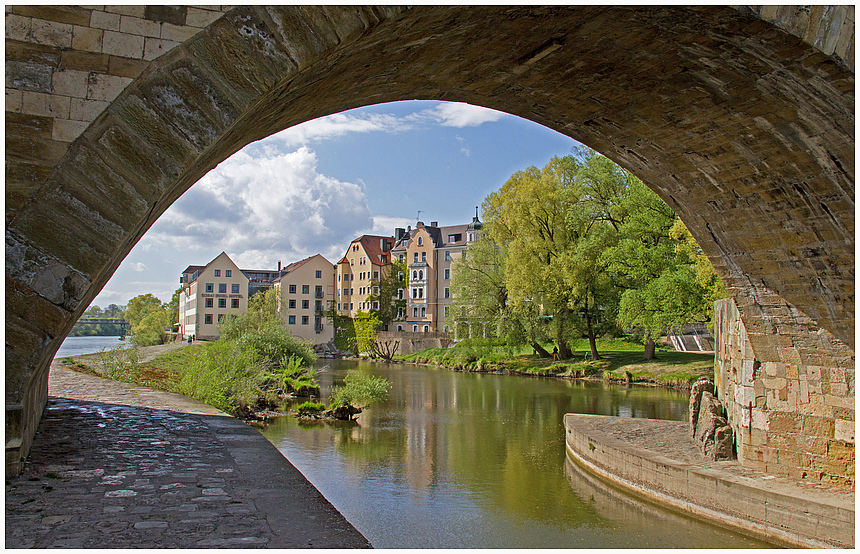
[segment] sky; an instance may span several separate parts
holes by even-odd
[[[540,125],[508,114],[467,104],[432,101],[407,101],[364,107],[320,118],[285,130],[246,146],[205,175],[169,208],[136,245],[92,303],[103,308],[112,303],[123,305],[139,294],[152,293],[166,303],[178,287],[180,274],[189,265],[206,265],[224,250],[241,269],[276,269],[279,260],[285,265],[319,253],[334,264],[344,255],[350,242],[363,234],[393,235],[394,228],[436,221],[442,226],[469,223],[486,196],[499,189],[512,174],[531,165],[542,167],[554,156],[570,154],[576,141]]]

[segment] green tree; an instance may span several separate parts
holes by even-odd
[[[178,323],[179,317],[179,303],[180,295],[184,287],[180,287],[175,290],[169,302],[167,303],[166,308],[168,311],[170,329],[173,329],[176,323]]]
[[[377,305],[378,308],[371,310],[385,327],[398,319],[398,313],[405,313],[407,301],[405,295],[398,299],[398,289],[407,290],[407,271],[405,263],[393,262],[387,266],[381,267],[379,279],[372,279],[370,290],[374,293],[366,297],[371,306]]]
[[[135,296],[130,300],[124,318],[131,324],[132,340],[136,345],[141,346],[164,344],[168,338],[167,328],[170,322],[165,305],[156,297],[150,293]]]
[[[164,310],[162,302],[151,293],[146,293],[135,297],[131,299],[125,312],[125,318],[133,327],[140,323],[149,311],[154,310]]]

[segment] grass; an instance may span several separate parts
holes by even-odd
[[[457,346],[448,349],[432,348],[407,356],[401,357],[401,361],[436,365],[462,371],[472,371],[554,377],[600,379],[615,381],[654,384],[687,388],[701,376],[713,377],[714,359],[712,354],[659,350],[653,360],[644,360],[643,345],[621,339],[597,341],[600,360],[591,359],[587,341],[581,341],[573,346],[579,347],[570,358],[558,361],[537,357],[528,347],[525,351],[490,345],[480,348],[474,345]]]

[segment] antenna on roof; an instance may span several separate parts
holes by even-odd
[[[418,212],[416,220],[419,221],[420,221],[420,213],[422,213],[422,210],[418,210]]]

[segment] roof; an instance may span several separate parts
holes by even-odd
[[[379,265],[388,265],[391,261],[390,257],[383,263],[381,256],[388,254],[394,245],[395,240],[393,236],[363,235],[350,242],[351,245],[357,242],[361,244],[365,252],[370,259],[372,264]],[[387,247],[384,251],[381,246],[382,241],[387,242]],[[338,264],[347,259],[348,251],[347,254]]]
[[[192,274],[197,271],[201,271],[207,267],[208,266],[193,265],[189,265],[183,272],[182,270],[182,274]]]
[[[275,279],[275,282],[279,281],[285,276],[295,271],[313,259],[318,257],[330,265],[332,264],[320,254],[315,254],[299,261],[289,264],[281,270],[279,277]]]
[[[434,244],[434,248],[464,246],[467,244],[467,232],[471,230],[475,230],[480,228],[480,221],[476,228],[474,218],[472,223],[449,226],[436,227],[424,225],[420,227],[413,229],[406,233],[400,241],[398,241],[392,250],[400,251],[406,248],[405,243],[413,238],[412,237],[418,229],[423,229],[427,232]],[[448,241],[448,236],[458,234],[462,235],[459,241]]]

